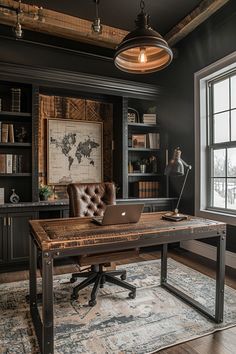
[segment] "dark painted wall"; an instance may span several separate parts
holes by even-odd
[[[178,44],[178,56],[173,62],[170,67],[157,75],[153,80],[160,85],[165,87],[166,94],[160,105],[160,113],[162,122],[169,134],[169,143],[170,148],[181,146],[183,159],[194,166],[194,73],[236,50],[236,1],[232,0],[207,21]],[[194,212],[194,167],[188,180],[181,205],[181,210],[190,214]],[[236,227],[229,227],[228,236],[227,249],[236,252]],[[180,189],[180,181],[174,179],[171,184],[171,191],[172,195],[177,195]]]
[[[204,67],[236,50],[236,0],[231,1],[180,43],[177,47],[178,55],[169,68],[158,73],[142,76],[123,73],[114,67],[112,60],[88,56],[73,52],[75,50],[93,51],[93,49],[75,43],[66,43],[73,51],[65,51],[9,39],[1,36],[11,35],[11,30],[5,26],[0,26],[0,61],[44,67],[48,67],[114,77],[129,80],[153,83],[161,87],[164,95],[159,107],[159,115],[163,127],[169,134],[169,143],[170,151],[177,146],[181,146],[183,159],[194,166],[194,73]],[[189,177],[181,205],[181,210],[191,214],[194,210],[194,168]],[[227,248],[236,252],[236,229],[230,226]],[[50,45],[50,41],[35,33],[26,33],[25,38],[32,41],[42,40]],[[178,195],[182,180],[177,180],[171,182],[171,195]],[[58,47],[63,44],[63,40],[56,39]],[[101,55],[101,49],[95,47],[95,53]],[[105,51],[106,57],[113,57],[111,52]]]

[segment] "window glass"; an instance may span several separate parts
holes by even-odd
[[[229,178],[227,181],[227,208],[230,209],[236,210],[236,178]]]
[[[226,173],[225,169],[226,163],[225,165],[226,151],[225,149],[221,149],[219,150],[214,150],[213,155],[213,176],[216,177],[226,177]]]
[[[213,207],[221,208],[225,208],[225,179],[223,178],[214,178],[213,181]]]
[[[236,148],[229,148],[227,152],[227,176],[230,177],[235,177],[236,179]]]
[[[236,76],[235,74],[232,78],[231,76],[231,108],[236,108]]]
[[[214,115],[214,143],[219,143],[229,141],[230,138],[229,133],[229,112],[225,112],[223,113],[222,113]]]
[[[236,110],[232,110],[231,115],[231,139],[232,141],[236,141]]]
[[[218,82],[214,84],[213,89],[213,113],[221,112],[229,109],[229,80],[228,78],[226,79]]]

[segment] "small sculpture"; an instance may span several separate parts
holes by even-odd
[[[14,204],[15,204],[19,203],[20,197],[15,193],[15,189],[12,189],[12,193],[10,197],[10,202]]]

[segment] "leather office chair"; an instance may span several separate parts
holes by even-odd
[[[91,266],[91,270],[87,272],[83,272],[72,274],[71,281],[73,283],[79,278],[87,278],[73,288],[72,299],[78,299],[78,292],[89,285],[95,283],[91,293],[91,298],[89,302],[90,307],[96,305],[96,297],[99,289],[104,286],[105,282],[109,282],[124,288],[130,290],[129,297],[134,299],[136,295],[136,288],[132,285],[124,281],[126,278],[126,270],[120,270],[104,271],[103,267],[108,265],[112,262],[131,257],[137,256],[138,252],[137,250],[131,250],[129,251],[124,251],[100,254],[95,256],[89,255],[78,257],[78,262],[80,266],[88,265]],[[113,183],[76,183],[68,185],[67,190],[69,197],[70,215],[71,217],[102,216],[107,205],[115,204],[115,187]],[[121,279],[117,278],[119,275]]]

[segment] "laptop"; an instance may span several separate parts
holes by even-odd
[[[139,220],[144,207],[144,204],[117,204],[113,205],[108,205],[105,210],[104,215],[100,217],[93,217],[92,221],[100,225],[111,225],[120,224],[137,223]]]

